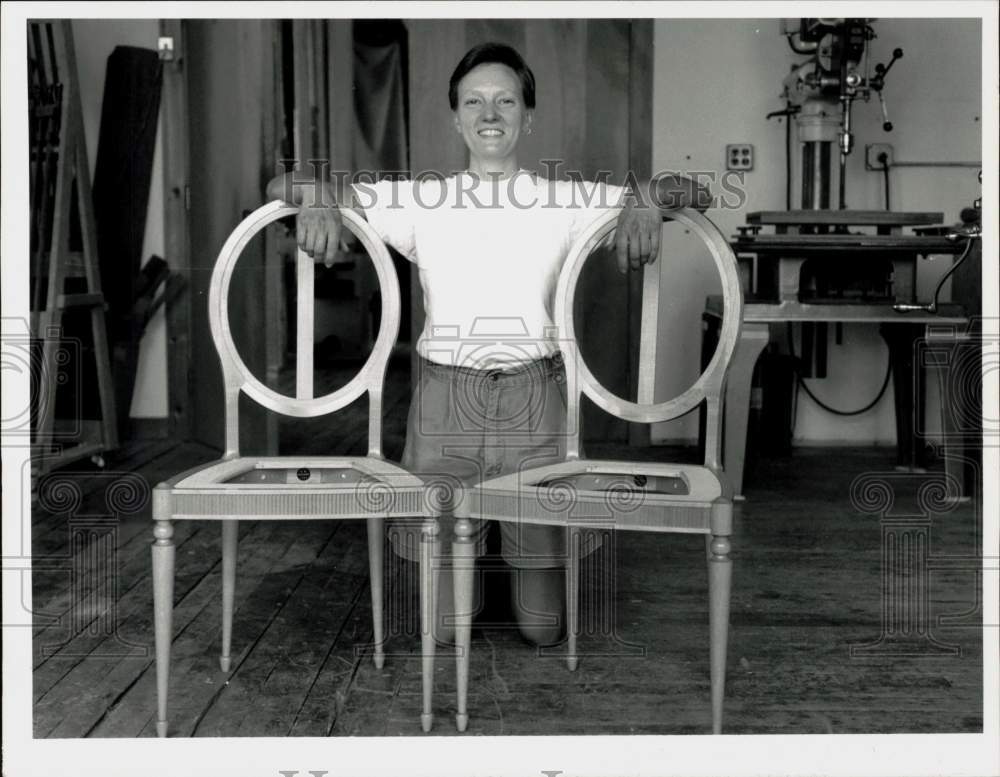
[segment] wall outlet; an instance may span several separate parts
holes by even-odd
[[[726,147],[726,164],[728,170],[753,170],[753,146],[750,144],[728,144]]]
[[[165,61],[174,61],[174,41],[173,37],[158,37],[157,44],[159,59]]]
[[[866,170],[883,170],[886,164],[891,168],[893,163],[893,145],[885,143],[877,143],[865,145],[865,164]],[[880,158],[883,153],[887,155],[885,164]]]

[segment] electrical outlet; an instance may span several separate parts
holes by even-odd
[[[753,170],[753,146],[750,144],[728,144],[726,147],[726,164],[728,170]]]
[[[165,61],[173,61],[174,57],[174,42],[173,37],[158,37],[157,44],[159,59]]]
[[[891,168],[893,163],[893,145],[885,143],[874,143],[865,146],[865,166],[867,170],[874,170],[881,171],[887,166]],[[879,157],[884,153],[887,159],[883,162]]]

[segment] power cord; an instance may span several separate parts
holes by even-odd
[[[916,312],[928,312],[934,314],[938,313],[939,296],[944,284],[948,279],[966,259],[970,252],[974,240],[980,237],[981,233],[978,226],[974,226],[964,231],[951,233],[945,237],[952,241],[964,238],[966,242],[965,248],[959,258],[939,280],[933,296],[933,301],[929,304],[917,304],[899,303],[892,306],[894,310],[901,313]]]
[[[883,166],[882,168],[884,179],[884,192],[885,210],[890,212],[890,168],[887,153],[883,151],[878,155],[877,160],[881,162]]]
[[[787,328],[790,354],[792,358],[798,386],[822,409],[832,414],[843,417],[860,415],[874,408],[883,397],[891,379],[892,371],[891,359],[887,360],[886,372],[881,386],[875,398],[863,407],[856,410],[846,411],[831,407],[818,398],[804,381],[794,349],[794,344],[792,323],[788,321]],[[960,257],[940,279],[935,290],[932,303],[928,305],[919,305],[897,304],[893,306],[896,311],[904,313],[918,311],[936,313],[939,305],[939,296],[945,282],[966,259],[970,252],[973,241],[981,235],[976,226],[966,231],[952,233],[947,236],[949,240],[965,239],[966,245]],[[888,166],[884,165],[884,171],[888,176]],[[888,187],[887,189],[887,209],[888,207]]]
[[[834,408],[821,400],[813,393],[803,379],[794,348],[794,335],[792,322],[787,322],[787,329],[790,354],[793,360],[793,368],[795,372],[797,384],[820,408],[832,414],[843,417],[862,415],[876,406],[883,397],[891,379],[892,371],[891,359],[887,359],[887,364],[885,376],[881,386],[875,398],[863,407],[856,410],[847,411]]]

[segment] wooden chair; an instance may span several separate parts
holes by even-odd
[[[573,246],[557,285],[554,316],[567,370],[567,461],[539,467],[485,481],[465,491],[458,509],[453,547],[456,626],[457,688],[457,728],[464,732],[468,722],[467,701],[474,555],[469,518],[567,526],[569,533],[567,574],[566,578],[568,665],[571,671],[577,667],[580,530],[596,521],[619,530],[705,534],[708,555],[710,618],[712,733],[721,733],[731,582],[730,539],[732,520],[731,490],[721,469],[720,405],[727,368],[739,335],[742,317],[742,295],[735,257],[723,235],[703,214],[681,209],[670,216],[699,237],[708,246],[723,282],[724,314],[718,347],[707,368],[689,389],[669,401],[654,403],[652,390],[660,271],[657,263],[644,271],[638,402],[627,401],[613,395],[595,379],[578,353],[573,320],[574,290],[582,268],[592,250],[614,231],[618,215],[612,212],[601,218]],[[675,419],[705,404],[707,421],[704,465],[597,460],[580,457],[580,392],[610,414],[632,422],[651,423]],[[621,489],[626,483],[631,493],[612,497],[611,489]]]
[[[175,554],[172,523],[176,520],[208,520],[222,523],[222,641],[220,667],[229,672],[239,520],[325,520],[366,519],[374,628],[374,664],[380,669],[384,664],[383,591],[384,518],[424,516],[423,579],[431,586],[430,561],[437,530],[436,514],[420,479],[382,458],[382,389],[387,363],[398,334],[401,307],[398,281],[387,249],[367,223],[350,210],[342,210],[345,225],[358,237],[374,263],[381,288],[382,316],[378,335],[368,361],[347,385],[323,397],[313,397],[313,260],[300,250],[297,262],[298,311],[296,397],[281,395],[254,378],[238,354],[228,325],[227,292],[240,254],[255,233],[274,221],[296,213],[297,208],[276,200],[252,212],[229,236],[215,264],[209,290],[209,323],[224,377],[226,448],[221,460],[182,473],[155,487],[153,513],[155,524],[152,550],[158,702],[157,735],[166,736]],[[273,412],[299,417],[313,417],[335,412],[367,393],[369,404],[368,454],[361,456],[241,456],[239,448],[238,402],[241,392]],[[421,618],[424,678],[423,726],[427,731],[431,726],[430,687],[434,645],[431,628],[435,598],[432,591],[421,588]]]

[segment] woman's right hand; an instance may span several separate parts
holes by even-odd
[[[327,268],[333,265],[337,252],[341,247],[341,236],[343,229],[343,224],[339,206],[334,201],[329,191],[323,192],[326,187],[308,186],[304,188],[296,222],[296,240],[298,247],[315,260],[322,259]]]
[[[299,248],[315,260],[322,260],[328,268],[333,265],[338,250],[348,250],[342,243],[343,227],[342,218],[331,187],[328,183],[293,177],[295,173],[287,173],[271,179],[266,188],[268,198],[282,200],[298,206],[299,210],[296,219],[296,242]]]

